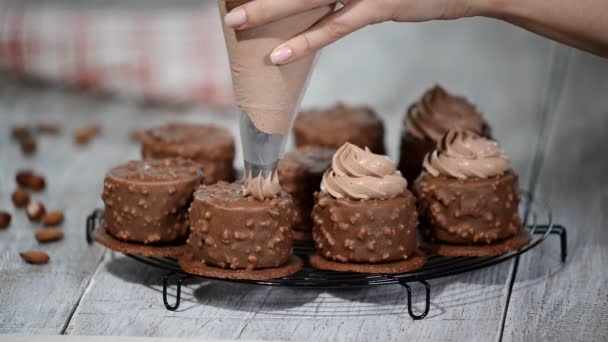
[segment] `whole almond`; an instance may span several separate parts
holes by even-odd
[[[30,138],[31,136],[30,128],[27,126],[13,126],[11,133],[12,138],[19,141],[25,138]]]
[[[40,221],[43,216],[45,215],[46,211],[45,207],[44,206],[41,202],[36,201],[32,201],[27,205],[26,209],[26,213],[28,218],[32,221]]]
[[[50,259],[47,253],[41,251],[29,250],[20,253],[21,258],[25,261],[31,264],[34,264],[39,265],[48,263],[49,259]]]
[[[21,208],[27,206],[30,200],[30,198],[29,193],[25,190],[21,188],[19,188],[13,192],[12,197],[13,204],[17,207]]]
[[[6,229],[10,224],[11,220],[11,216],[8,212],[2,211],[0,211],[0,229]]]
[[[41,175],[32,174],[30,178],[29,179],[29,186],[32,190],[37,191],[43,190],[46,186],[46,182],[44,178],[45,177],[39,176]]]
[[[20,146],[22,154],[27,156],[35,154],[37,147],[36,141],[31,137],[25,137],[27,138],[22,138],[20,141]]]
[[[42,121],[37,123],[36,128],[37,132],[41,134],[55,135],[59,134],[61,130],[59,125],[57,123],[48,121]]]
[[[79,129],[74,133],[74,140],[77,144],[82,145],[88,144],[91,139],[98,135],[101,131],[101,127],[97,124],[93,124],[93,125],[86,126]]]
[[[44,228],[36,231],[35,236],[36,240],[39,242],[49,242],[56,241],[62,239],[64,235],[63,231],[60,230],[55,228]]]
[[[64,214],[60,211],[52,211],[47,213],[42,217],[41,221],[44,225],[49,226],[54,226],[58,225],[62,223],[64,219]]]
[[[15,178],[18,185],[22,187],[29,187],[30,183],[30,178],[35,174],[30,170],[22,170],[18,171]]]

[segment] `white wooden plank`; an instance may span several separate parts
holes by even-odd
[[[354,291],[310,291],[225,284],[211,281],[203,284],[190,284],[185,291],[188,299],[177,312],[166,311],[161,301],[160,278],[163,274],[124,257],[107,256],[76,311],[66,333],[73,334],[168,336],[203,336],[215,338],[235,338],[325,341],[346,340],[400,340],[404,337],[437,340],[486,340],[499,338],[509,279],[511,263],[467,275],[432,281],[432,311],[427,319],[414,322],[407,315],[403,288],[392,286]],[[392,157],[396,157],[403,109],[426,88],[439,80],[449,88],[472,97],[487,115],[525,184],[539,126],[538,108],[546,76],[549,43],[509,26],[484,20],[474,20],[465,22],[424,24],[414,26],[386,24],[365,30],[324,51],[304,105],[326,105],[340,100],[350,103],[370,103],[387,121],[388,148]],[[415,307],[421,309],[422,299],[418,296]]]
[[[12,212],[13,221],[9,229],[0,231],[0,333],[59,333],[64,330],[93,273],[101,260],[103,249],[98,246],[87,246],[84,242],[84,221],[91,210],[101,205],[100,192],[105,172],[112,166],[132,158],[139,158],[139,147],[128,139],[129,128],[158,124],[172,118],[166,112],[176,113],[177,109],[151,109],[132,103],[91,96],[80,96],[62,91],[25,85],[4,76],[0,86],[0,208]],[[32,197],[43,202],[49,210],[61,210],[65,212],[66,220],[62,227],[66,235],[62,241],[45,245],[38,245],[33,235],[38,225],[31,224],[26,217],[24,211],[15,209],[10,201],[11,193],[16,187],[14,178],[17,170],[30,168],[44,175],[48,185],[47,190]],[[39,119],[59,122],[63,132],[59,137],[42,136],[39,140],[38,153],[30,158],[23,158],[18,145],[10,140],[10,129],[15,124],[32,123]],[[72,141],[72,134],[75,129],[94,122],[99,122],[103,127],[103,135],[94,139],[89,146],[75,146]],[[51,259],[49,265],[39,266],[27,265],[18,254],[25,249],[39,249],[47,252]],[[210,113],[201,120],[201,111],[180,110],[184,120],[212,121],[226,125],[224,121],[233,120],[234,115],[217,119]]]
[[[505,325],[504,339],[528,341],[542,340],[587,341],[608,341],[608,296],[606,267],[608,259],[608,216],[608,149],[606,145],[606,129],[608,125],[608,61],[577,52],[570,68],[563,95],[554,119],[539,183],[538,197],[543,198],[552,206],[556,221],[565,225],[568,229],[569,259],[564,266],[559,261],[559,242],[555,237],[550,239],[521,259]]]

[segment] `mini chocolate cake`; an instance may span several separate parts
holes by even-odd
[[[518,177],[510,168],[510,163],[497,144],[470,131],[462,131],[450,130],[441,140],[436,151],[427,155],[424,162],[424,171],[413,188],[417,196],[422,228],[426,239],[430,242],[464,245],[485,245],[497,243],[518,235],[523,226],[518,213],[519,196],[517,192],[518,188]]]
[[[326,148],[311,147],[307,146],[286,153],[279,163],[278,168],[278,175],[281,186],[293,199],[295,212],[294,235],[294,240],[308,241],[312,240],[311,230],[312,226],[312,222],[310,216],[314,202],[314,192],[319,190],[323,174],[330,166],[332,157],[335,150]]]
[[[418,222],[414,196],[407,190],[407,182],[396,169],[396,165],[385,157],[361,149],[351,144],[347,143],[336,152],[332,162],[332,168],[325,173],[322,183],[322,191],[315,195],[316,204],[313,209],[313,236],[318,255],[310,261],[316,267],[342,270],[339,264],[331,265],[318,258],[341,263],[354,263],[367,264],[396,263],[388,269],[384,268],[375,269],[379,272],[397,273],[412,269],[409,262],[418,256],[416,233]],[[365,267],[359,270],[355,267],[348,270],[364,272],[374,272],[374,268]],[[418,260],[414,264],[420,268],[424,263]]]
[[[491,129],[476,108],[463,97],[451,95],[441,87],[437,85],[426,92],[418,102],[409,107],[404,119],[404,128],[402,133],[399,169],[411,186],[422,170],[422,164],[426,154],[432,152],[441,138],[450,128],[471,130],[485,137],[491,138]]]
[[[278,267],[287,263],[290,259],[292,253],[293,231],[293,205],[290,195],[281,191],[278,196],[259,200],[252,196],[244,196],[243,182],[228,183],[219,181],[216,185],[202,186],[194,195],[194,201],[189,209],[191,226],[191,232],[187,242],[190,248],[192,261],[201,265],[207,265],[223,268],[253,270]]]
[[[351,143],[362,148],[367,147],[374,153],[385,154],[384,137],[384,129],[382,121],[373,110],[367,107],[349,107],[339,104],[332,108],[325,110],[314,110],[301,112],[296,118],[294,125],[295,144],[299,147],[304,146],[316,146],[337,149],[347,142]]]
[[[414,255],[417,247],[416,232],[418,222],[414,196],[408,191],[397,197],[385,199],[355,200],[347,198],[337,199],[324,192],[318,193],[313,214],[315,224],[313,232],[316,247],[319,254],[325,258],[341,262],[372,263],[402,260]]]
[[[204,172],[204,184],[212,184],[220,180],[231,181],[235,178],[233,163],[235,151],[233,136],[225,129],[210,125],[170,123],[162,126],[144,131],[140,136],[143,158],[153,158],[157,159],[178,157],[192,160],[200,165]]]
[[[118,166],[110,170],[105,177],[102,198],[105,205],[103,228],[109,234],[118,240],[151,245],[176,244],[182,242],[187,238],[189,225],[187,211],[195,189],[202,183],[203,175],[198,165],[188,160],[164,159],[156,160],[132,161]]]

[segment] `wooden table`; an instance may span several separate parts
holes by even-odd
[[[485,20],[407,25],[386,24],[367,29],[324,51],[305,101],[306,105],[327,105],[339,100],[373,105],[387,121],[387,141],[391,157],[396,157],[403,109],[436,81],[476,102],[494,127],[495,134],[511,158],[523,185],[552,206],[555,220],[569,228],[569,260],[561,264],[557,239],[547,241],[521,258],[482,271],[432,281],[431,313],[425,320],[413,321],[407,314],[404,289],[397,285],[358,290],[327,291],[261,287],[208,281],[187,283],[181,308],[175,312],[165,311],[160,294],[162,272],[84,242],[84,221],[92,209],[99,207],[103,175],[109,167],[139,155],[137,145],[128,139],[129,128],[147,127],[171,120],[214,122],[236,131],[235,114],[205,109],[163,108],[100,96],[80,95],[64,90],[28,85],[4,76],[0,82],[0,207],[14,212],[12,227],[0,233],[0,333],[114,335],[325,341],[358,340],[401,341],[408,340],[608,340],[608,247],[608,151],[605,135],[608,123],[608,62],[555,44],[509,26]],[[49,185],[45,192],[34,195],[50,208],[65,210],[64,241],[39,247],[33,239],[34,229],[22,212],[14,209],[10,201],[16,169],[32,168],[46,175]],[[37,156],[25,160],[10,139],[10,126],[42,118],[61,121],[64,135],[41,138]],[[93,121],[103,124],[103,135],[85,147],[75,147],[70,132]],[[44,266],[26,265],[19,257],[20,250],[38,247],[50,253],[51,262]],[[423,305],[422,296],[416,296],[414,305],[419,310]]]

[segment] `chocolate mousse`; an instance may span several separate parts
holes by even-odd
[[[335,150],[326,148],[312,147],[302,147],[286,153],[279,163],[278,168],[278,175],[281,186],[293,199],[295,212],[294,235],[294,239],[300,241],[312,241],[312,223],[310,216],[314,202],[314,192],[319,191],[323,174],[331,166],[331,160]]]
[[[233,165],[235,150],[233,136],[225,129],[211,125],[188,124],[182,123],[171,123],[147,130],[141,134],[140,138],[142,146],[142,157],[158,159],[167,158],[180,158],[189,159],[199,164],[204,171],[204,184],[212,184],[220,180],[230,181],[234,179],[235,173]]]
[[[302,111],[296,118],[293,131],[294,133],[296,146],[316,146],[337,149],[347,142],[363,148],[367,147],[374,153],[385,154],[384,139],[384,127],[382,121],[372,109],[367,107],[349,107],[339,104],[331,108],[323,110],[316,110]]]
[[[334,155],[331,168],[324,173],[321,192],[316,194],[316,203],[313,209],[313,236],[317,253],[310,261],[313,266],[324,269],[345,270],[376,273],[396,273],[408,271],[423,266],[425,259],[417,250],[416,230],[418,223],[414,197],[407,189],[407,182],[396,169],[395,164],[384,156],[371,153],[368,149],[364,150],[347,142]],[[340,264],[349,263],[354,265],[346,269]]]
[[[182,242],[187,238],[189,225],[187,211],[195,188],[200,185],[203,175],[198,165],[188,160],[165,159],[155,160],[131,161],[113,168],[106,174],[102,196],[105,207],[105,211],[102,228],[113,237],[121,241],[151,245],[159,245],[176,244]]]
[[[401,142],[399,169],[411,186],[422,170],[422,163],[426,154],[433,151],[439,140],[450,128],[471,130],[485,137],[491,138],[491,130],[489,126],[475,107],[463,97],[452,95],[438,85],[437,85],[427,91],[418,102],[410,106],[405,116]]]
[[[428,154],[424,161],[424,170],[414,187],[414,191],[417,196],[422,229],[426,240],[431,243],[441,243],[453,245],[488,245],[500,243],[508,239],[527,233],[522,227],[522,222],[518,213],[520,197],[518,193],[518,177],[510,167],[510,162],[496,143],[480,136],[475,132],[463,130],[450,130],[441,140],[436,150]],[[462,255],[472,255],[470,251]],[[523,239],[524,246],[528,239]]]
[[[288,267],[292,264],[293,222],[293,204],[290,196],[285,191],[259,200],[251,194],[246,195],[244,182],[240,181],[233,183],[219,182],[213,185],[200,187],[194,196],[194,200],[189,210],[191,226],[191,233],[187,242],[191,253],[179,263],[189,272],[200,274],[211,272],[218,273],[212,268],[249,271],[236,274],[247,280],[253,273],[259,280],[260,274],[253,271],[272,268]],[[296,267],[281,276],[296,272],[300,268]],[[277,273],[269,272],[267,278],[277,277]],[[274,183],[273,179],[268,181]]]

